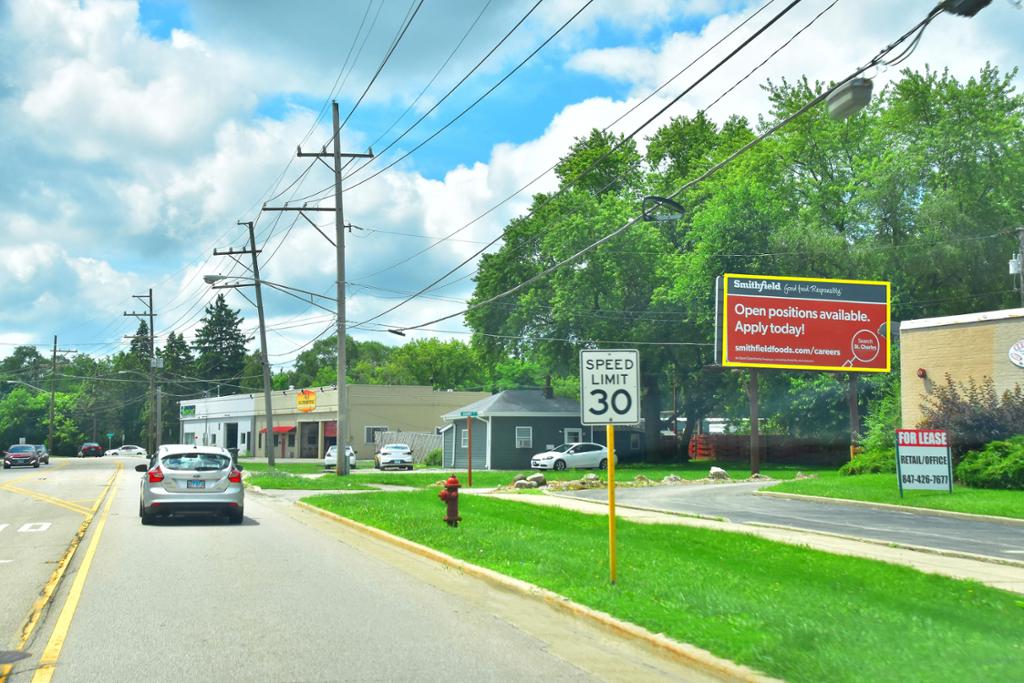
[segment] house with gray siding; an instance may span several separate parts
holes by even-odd
[[[447,424],[441,429],[443,466],[458,469],[467,469],[470,456],[470,428],[472,432],[472,461],[474,469],[513,470],[529,469],[531,456],[565,442],[586,441],[604,442],[604,428],[584,426],[580,420],[580,404],[575,400],[553,396],[549,389],[521,389],[504,391],[474,402],[441,416]],[[629,448],[640,449],[636,439],[616,429],[617,451],[620,463]]]

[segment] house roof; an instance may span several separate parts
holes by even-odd
[[[442,416],[445,421],[459,420],[461,412],[476,412],[479,417],[498,416],[580,416],[580,406],[577,401],[561,397],[545,398],[543,389],[521,389],[517,390],[507,390],[472,403]]]

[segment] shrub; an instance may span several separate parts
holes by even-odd
[[[865,436],[861,441],[864,451],[855,456],[853,460],[843,464],[838,472],[843,475],[853,475],[873,473],[896,473],[895,431],[900,425],[901,416],[900,393],[900,383],[895,381],[888,384],[879,400],[872,403],[869,413],[865,419]]]
[[[922,405],[923,418],[918,427],[932,429],[945,429],[949,434],[954,460],[959,461],[967,451],[982,449],[987,443],[1006,439],[1017,434],[1024,423],[1024,393],[1019,386],[998,396],[992,378],[984,378],[980,384],[971,379],[967,384],[957,383],[947,374],[945,384],[937,385]]]
[[[965,485],[982,488],[1009,489],[1024,489],[1024,436],[1016,436],[1007,440],[990,442],[983,449],[966,453],[956,470],[956,478]]]
[[[431,467],[440,467],[442,463],[442,453],[441,449],[434,449],[428,453],[424,459],[424,465]]]
[[[838,472],[843,475],[854,475],[874,473],[896,473],[896,465],[895,446],[889,449],[870,449],[856,455],[854,459],[843,464]]]

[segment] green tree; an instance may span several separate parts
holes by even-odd
[[[223,294],[219,294],[214,301],[208,305],[198,328],[192,345],[195,356],[195,364],[197,375],[204,380],[223,380],[227,383],[237,385],[238,379],[243,376],[246,354],[246,345],[253,339],[244,335],[241,328],[243,320],[238,311],[229,307]]]

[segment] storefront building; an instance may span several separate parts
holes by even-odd
[[[349,428],[348,441],[361,459],[371,457],[376,451],[378,433],[390,431],[433,433],[442,422],[441,416],[459,407],[489,396],[488,392],[436,391],[427,386],[367,385],[349,384],[348,389]],[[276,455],[285,458],[322,458],[327,448],[337,442],[337,390],[331,386],[302,389],[275,390],[272,396],[273,426],[273,443]],[[189,406],[190,415],[181,414],[183,439],[189,435],[198,442],[224,445],[231,424],[250,420],[245,445],[238,445],[240,453],[263,454],[266,431],[263,394],[258,393],[181,402],[182,412]],[[225,399],[237,399],[230,414],[217,402]],[[209,440],[202,442],[202,434]]]
[[[922,418],[921,404],[937,387],[945,384],[947,373],[956,383],[966,384],[971,380],[978,384],[990,377],[999,396],[1019,385],[1024,386],[1024,308],[961,315],[905,321],[900,326],[901,415],[903,428],[914,428]]]

